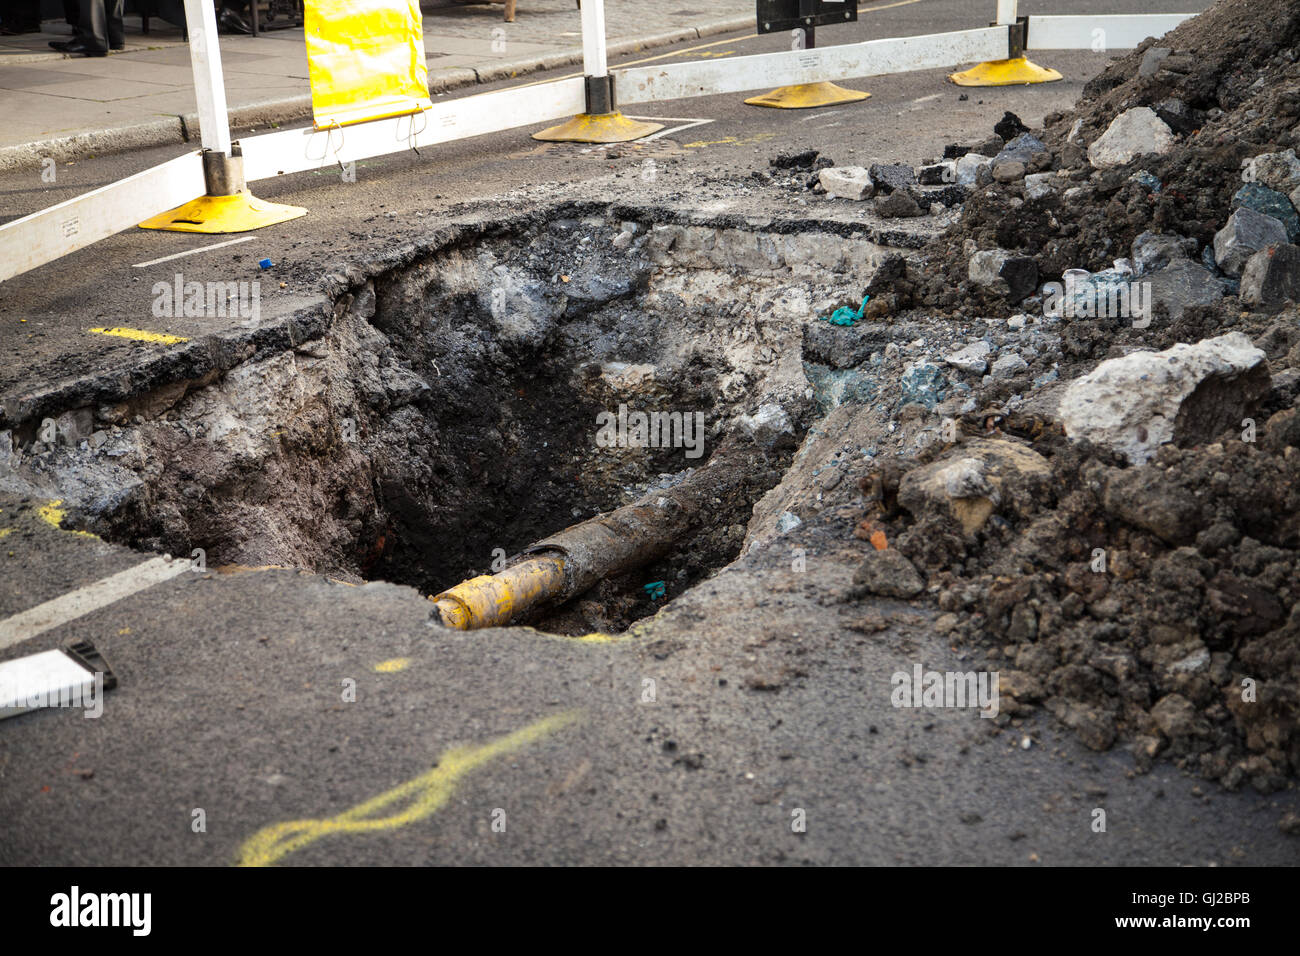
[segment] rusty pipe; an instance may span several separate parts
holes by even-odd
[[[652,492],[635,502],[574,525],[527,548],[517,561],[498,573],[472,578],[431,598],[445,626],[465,630],[504,625],[528,611],[546,604],[558,604],[582,593],[602,579],[646,565],[663,556],[693,528],[714,498],[744,480],[740,461],[719,451],[705,464],[669,488]]]

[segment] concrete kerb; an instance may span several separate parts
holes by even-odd
[[[117,128],[79,131],[53,139],[0,147],[0,173],[37,168],[46,157],[61,162],[77,160],[88,155],[116,153],[174,143],[198,142],[200,132],[197,112]],[[480,69],[454,68],[439,72],[431,71],[429,89],[435,95],[468,86],[493,82],[535,72],[582,63],[582,48],[576,47],[569,51],[536,56]],[[311,115],[311,96],[306,93],[296,96],[233,107],[228,112],[230,127],[241,129],[271,126],[305,119]],[[743,29],[754,25],[752,15],[716,21],[708,24],[610,43],[607,48],[611,57]]]

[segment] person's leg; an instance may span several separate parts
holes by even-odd
[[[79,0],[63,0],[63,8],[66,22],[72,27],[73,33],[72,39],[51,41],[49,45],[53,48],[65,53],[70,46],[79,46],[81,37],[80,22],[80,7]]]
[[[124,0],[109,0],[107,11],[107,36],[112,49],[123,49],[125,44],[124,21]]]
[[[107,14],[104,0],[80,0],[79,45],[72,48],[71,52],[84,52],[94,54],[106,54],[109,47],[107,31]]]

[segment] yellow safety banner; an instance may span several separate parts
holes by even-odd
[[[423,111],[433,107],[429,95],[419,0],[305,0],[305,32],[315,127],[323,129]]]

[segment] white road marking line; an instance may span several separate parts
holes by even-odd
[[[799,122],[803,123],[820,119],[827,116],[834,115],[844,111],[840,109],[831,109],[833,110],[822,111],[806,116],[800,118]]]
[[[713,119],[648,116],[633,116],[629,114],[626,118],[640,121],[677,122],[684,124],[679,126],[664,129],[658,132],[634,141],[628,144],[599,144],[582,149],[579,153],[586,154],[601,149],[650,142],[659,138],[691,128],[715,122]]]
[[[708,124],[716,121],[712,119],[693,119],[688,121],[684,121],[683,125],[671,128],[667,128],[640,140],[637,142],[649,142],[668,135],[699,126]]]
[[[143,268],[195,254],[209,251],[239,243],[250,241],[256,237],[250,236],[245,236],[208,245],[133,265],[134,268]]]
[[[174,577],[191,569],[191,562],[187,559],[166,559],[159,557],[147,561],[0,621],[0,650],[6,649],[68,622]]]

